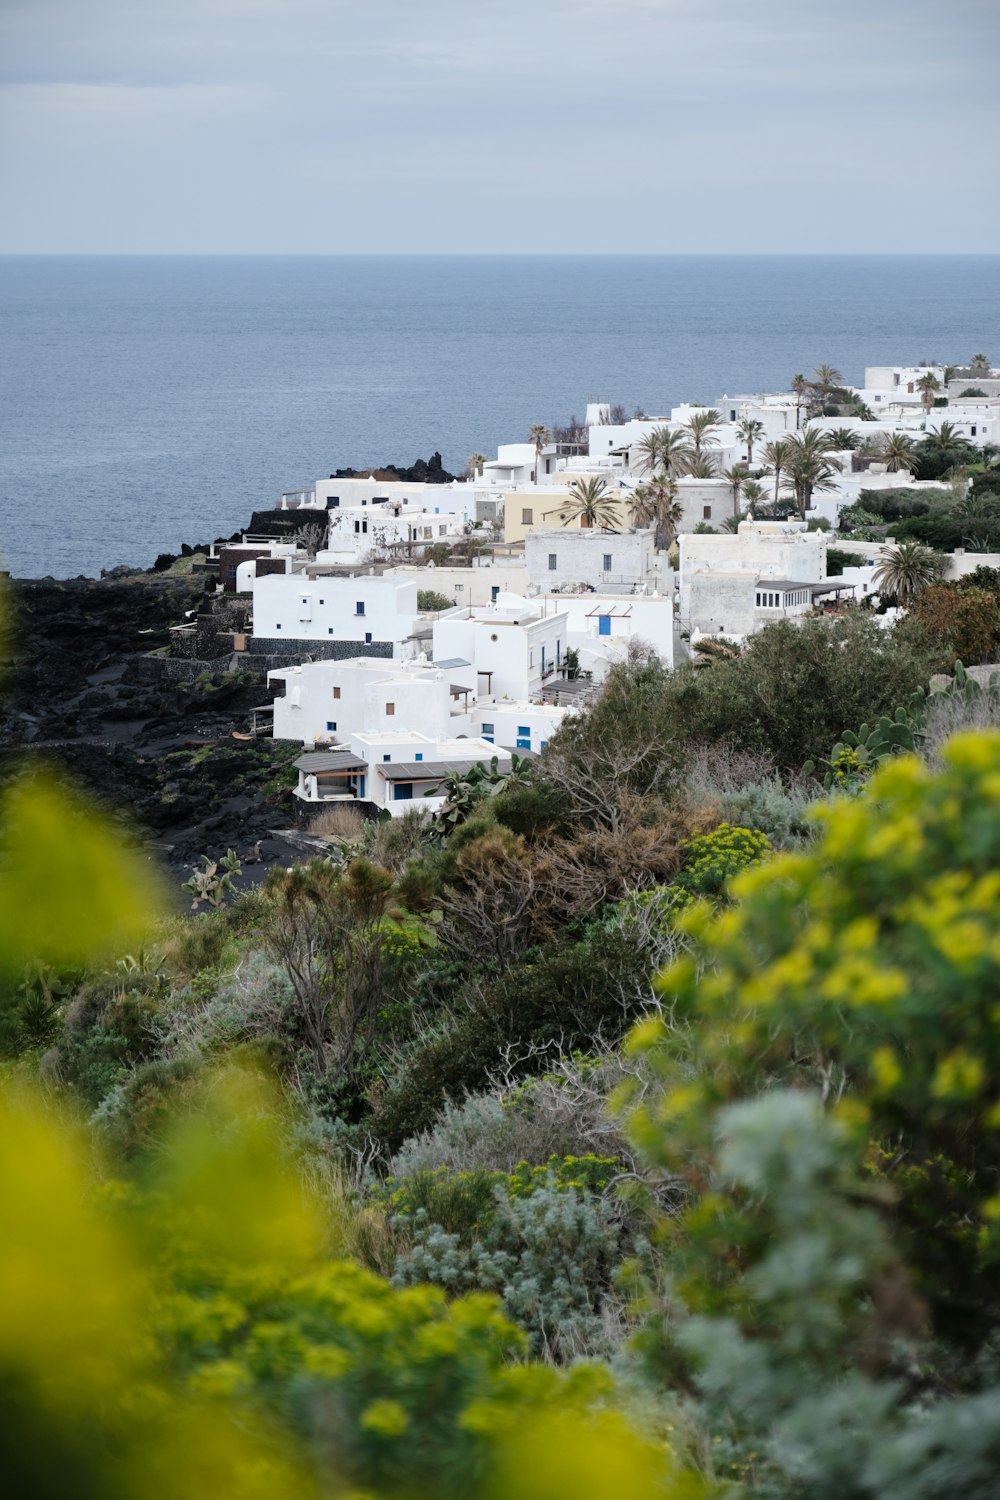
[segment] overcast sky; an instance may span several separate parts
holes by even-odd
[[[0,252],[644,252],[994,252],[1000,250],[997,78],[1000,61],[1000,0],[0,0]]]

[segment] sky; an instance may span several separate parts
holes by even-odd
[[[206,0],[0,0],[0,253],[992,253],[1000,250],[999,0]]]

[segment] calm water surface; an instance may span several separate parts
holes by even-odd
[[[859,382],[866,364],[966,359],[980,348],[1000,360],[999,257],[87,258],[0,258],[0,557],[16,576],[69,576],[122,562],[148,565],[159,551],[232,531],[286,489],[308,484],[339,466],[411,461],[438,448],[447,467],[460,472],[468,454],[524,437],[531,422],[582,416],[587,399],[607,399],[660,414],[682,399],[715,400],[724,392],[783,388],[793,373],[828,361]]]

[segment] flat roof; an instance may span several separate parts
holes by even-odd
[[[489,764],[489,760],[478,759],[470,760],[406,762],[380,764],[377,768],[388,781],[404,781],[427,780],[439,781],[452,772],[467,773],[477,766]],[[498,750],[495,757],[501,760],[509,759],[509,752]]]
[[[780,579],[761,578],[756,581],[755,588],[767,588],[777,591],[807,590],[813,593],[826,592],[855,587],[852,583],[837,583],[830,579],[818,583]]]
[[[350,751],[334,751],[310,752],[298,758],[293,764],[295,768],[308,773],[367,770],[367,762],[357,757]]]

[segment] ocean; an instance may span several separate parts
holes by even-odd
[[[0,257],[0,565],[23,577],[92,575],[118,563],[148,566],[159,552],[231,532],[280,495],[341,467],[412,462],[439,449],[446,467],[461,473],[468,455],[527,437],[529,424],[563,422],[597,398],[660,415],[682,399],[716,401],[722,394],[785,388],[792,374],[829,362],[857,383],[866,364],[965,360],[978,349],[1000,359],[1000,257],[590,257]]]

